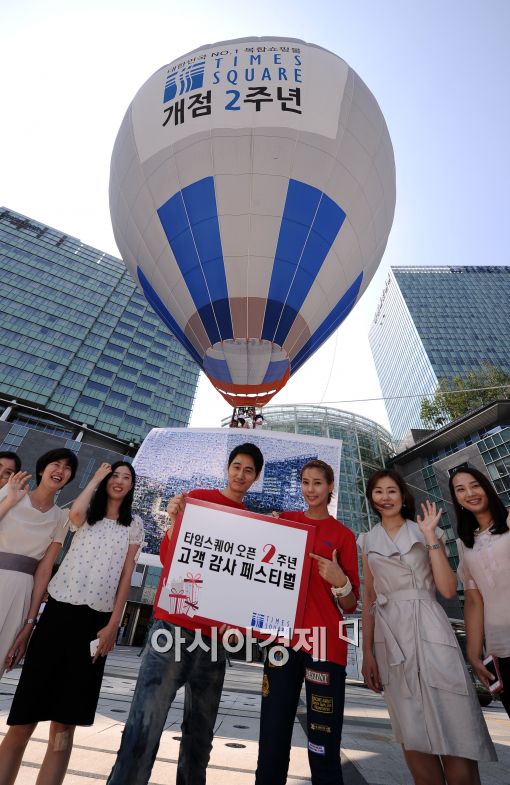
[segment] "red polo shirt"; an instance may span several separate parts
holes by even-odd
[[[320,576],[317,561],[312,559],[309,583],[302,626],[303,629],[311,629],[315,627],[323,627],[326,631],[326,660],[345,666],[347,662],[347,642],[339,638],[339,623],[344,617],[335,602],[331,590],[331,585]],[[333,559],[333,551],[337,549],[337,559],[342,569],[351,581],[355,597],[359,600],[359,590],[360,584],[355,536],[352,531],[332,516],[319,520],[308,518],[304,512],[282,512],[280,517],[287,520],[300,522],[315,526],[316,531],[315,536],[314,553],[328,559]],[[292,645],[295,645],[297,638],[293,638]]]

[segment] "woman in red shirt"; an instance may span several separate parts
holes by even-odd
[[[343,716],[347,651],[347,641],[340,639],[342,611],[351,612],[355,610],[359,593],[358,561],[354,534],[327,511],[334,485],[334,475],[331,466],[319,460],[311,460],[301,468],[302,493],[309,508],[304,512],[283,512],[281,518],[314,525],[316,529],[313,559],[301,633],[293,636],[290,646],[276,666],[267,656],[264,668],[258,761],[255,785],[284,785],[287,780],[293,727],[303,679],[306,687],[308,752],[313,785],[339,785],[343,783],[340,758],[340,746]]]

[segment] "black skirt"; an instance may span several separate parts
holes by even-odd
[[[63,724],[88,726],[93,724],[102,681],[106,658],[100,657],[93,665],[90,653],[90,642],[97,638],[97,632],[108,624],[111,614],[94,610],[86,605],[74,605],[58,601],[50,597],[31,638],[20,678],[7,721],[7,725],[20,725],[52,720]]]

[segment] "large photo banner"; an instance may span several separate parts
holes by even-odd
[[[156,598],[156,607],[181,617],[180,622],[184,627],[191,618],[200,623],[222,624],[252,630],[254,635],[261,637],[272,634],[290,638],[292,630],[301,626],[310,568],[309,554],[313,549],[314,527],[264,516],[190,498],[186,504],[184,512],[177,520],[172,533],[168,555],[163,571],[163,582]]]
[[[234,447],[244,442],[252,442],[260,448],[264,456],[264,468],[244,500],[249,511],[268,515],[273,511],[304,510],[306,506],[301,493],[300,469],[307,461],[318,458],[332,466],[335,476],[335,487],[329,507],[330,513],[336,517],[338,498],[338,483],[342,441],[319,437],[254,429],[217,428],[211,429],[178,429],[153,429],[142,443],[133,464],[138,476],[133,509],[143,518],[147,543],[146,552],[158,554],[161,540],[168,526],[166,510],[169,499],[176,494],[198,488],[224,488],[226,484],[226,472],[228,457]]]

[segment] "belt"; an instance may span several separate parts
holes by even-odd
[[[400,647],[387,620],[386,615],[382,609],[391,602],[409,601],[420,600],[436,601],[436,596],[435,591],[412,589],[408,589],[391,592],[386,595],[377,592],[377,597],[370,610],[373,615],[377,614],[381,632],[383,636],[387,654],[388,664],[391,666],[400,664],[405,662],[405,656]]]
[[[0,569],[14,571],[32,575],[34,575],[39,562],[39,560],[25,555],[0,551]]]
[[[386,595],[378,592],[376,601],[378,606],[385,606],[388,602],[393,601],[399,602],[400,601],[427,600],[436,600],[436,594],[434,590],[428,590],[411,589],[407,590],[402,590],[391,592]]]

